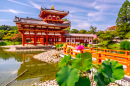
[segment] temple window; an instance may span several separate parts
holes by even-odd
[[[59,16],[57,16],[57,20],[60,20]]]
[[[91,43],[91,40],[90,41]]]
[[[49,19],[51,19],[51,15],[49,15]]]

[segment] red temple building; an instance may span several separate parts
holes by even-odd
[[[94,35],[92,34],[82,34],[70,33],[66,33],[66,31],[64,30],[62,30],[70,26],[70,22],[69,21],[65,21],[61,18],[63,18],[69,14],[69,11],[67,12],[57,10],[56,11],[52,5],[51,9],[42,8],[41,6],[41,10],[39,16],[40,17],[39,19],[29,18],[28,17],[26,18],[15,17],[14,21],[16,24],[18,28],[18,30],[22,35],[22,45],[24,46],[26,44],[34,44],[36,46],[37,44],[48,45],[52,45],[57,42],[63,42],[80,43],[86,43],[91,44],[93,43],[93,39]]]

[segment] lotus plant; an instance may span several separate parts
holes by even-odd
[[[75,46],[76,50],[80,50],[80,51],[84,49],[84,45],[78,45],[76,48]]]

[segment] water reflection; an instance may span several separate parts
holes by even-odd
[[[49,63],[39,61],[33,58],[32,58],[35,54],[42,53],[40,52],[22,52],[18,53],[12,52],[13,53],[3,51],[2,47],[1,49],[0,47],[0,86],[4,86],[5,84],[13,79],[23,72],[23,71],[27,69],[27,72],[26,72],[16,80],[12,83],[11,82],[10,86],[27,86],[33,83],[38,82],[41,80],[42,81],[53,79],[55,79],[55,76],[57,72],[58,71],[60,70],[57,68],[57,64],[47,64]]]

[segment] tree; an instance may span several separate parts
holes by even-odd
[[[14,43],[15,45],[15,41],[19,41],[19,43],[22,39],[22,35],[19,33],[15,34],[12,38],[12,40]]]
[[[5,36],[4,35],[1,31],[0,34],[0,40],[3,40],[1,39]]]
[[[124,38],[126,33],[130,31],[130,2],[127,0],[122,4],[122,7],[121,7],[119,12],[118,15],[116,22],[117,28],[117,30],[119,38]]]
[[[78,32],[79,33],[83,34],[87,33],[87,31],[83,29]]]
[[[73,29],[69,32],[72,33],[78,33],[80,31],[76,29]]]
[[[130,39],[130,32],[129,32],[124,36],[129,39]]]
[[[96,32],[97,27],[90,26],[90,32],[93,34],[97,33]]]

